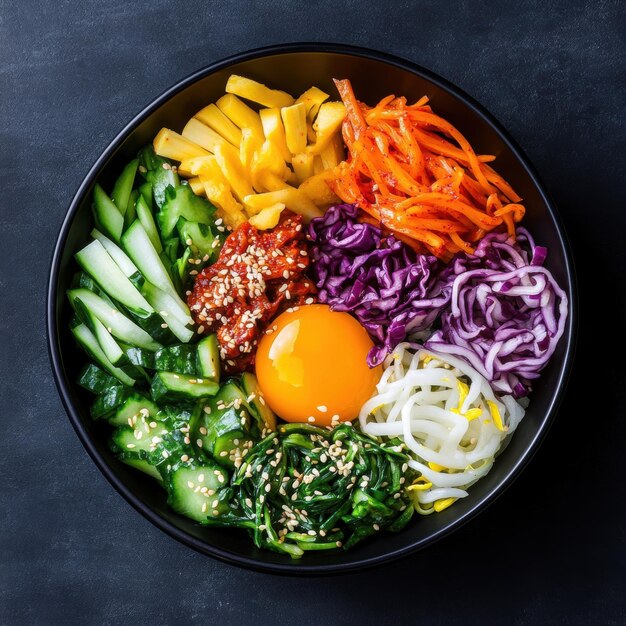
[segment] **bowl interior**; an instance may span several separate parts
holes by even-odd
[[[381,56],[361,56],[363,53],[318,50],[273,52],[250,58],[239,58],[229,65],[220,64],[189,79],[156,101],[116,139],[90,173],[75,199],[59,239],[50,285],[49,322],[52,355],[60,390],[75,427],[96,463],[118,490],[136,507],[164,530],[200,550],[215,556],[252,567],[292,573],[349,569],[376,562],[424,545],[469,517],[499,490],[530,454],[546,426],[560,392],[571,355],[572,316],[554,357],[536,385],[526,416],[489,474],[471,488],[470,495],[442,513],[415,519],[402,533],[384,535],[349,552],[309,553],[298,563],[285,556],[257,550],[243,532],[204,528],[170,510],[166,505],[165,492],[150,479],[117,461],[107,448],[108,426],[92,422],[88,412],[91,396],[74,384],[86,357],[76,348],[68,329],[71,311],[64,295],[77,268],[72,256],[87,240],[92,227],[91,192],[96,179],[108,189],[123,165],[164,126],[180,131],[187,120],[201,108],[221,96],[230,73],[241,74],[295,94],[315,85],[336,96],[331,78],[350,78],[359,99],[372,105],[390,92],[414,101],[426,93],[437,113],[449,120],[463,132],[478,152],[497,155],[496,167],[523,198],[527,211],[524,223],[536,240],[550,249],[547,266],[571,297],[573,290],[567,252],[557,223],[546,198],[530,170],[510,142],[474,104],[444,82],[403,62]]]

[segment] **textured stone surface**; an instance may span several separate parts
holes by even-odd
[[[625,546],[623,461],[623,367],[612,353],[610,324],[624,327],[624,227],[626,132],[624,126],[626,22],[621,2],[393,2],[241,0],[229,2],[21,2],[0,1],[0,289],[1,416],[0,421],[0,623],[155,624],[194,621],[229,623],[380,623],[392,617],[399,623],[625,623],[623,584]],[[251,47],[296,40],[335,41],[373,47],[409,58],[453,81],[485,105],[511,132],[531,158],[558,204],[577,256],[581,295],[581,332],[576,370],[559,417],[535,460],[513,487],[475,521],[437,545],[391,566],[340,578],[301,580],[255,574],[216,562],[174,542],[143,519],[114,492],[84,452],[60,404],[48,364],[44,324],[45,287],[52,245],[74,190],[107,143],[133,114],[176,80],[211,61]]]

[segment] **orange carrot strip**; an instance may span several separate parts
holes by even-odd
[[[347,202],[354,202],[365,212],[367,220],[374,220],[419,251],[426,250],[445,260],[461,250],[471,253],[474,245],[489,231],[502,225],[513,236],[516,224],[524,216],[524,207],[510,185],[486,163],[493,162],[493,155],[477,155],[467,139],[451,124],[433,112],[425,96],[412,105],[408,105],[404,97],[386,96],[372,109],[357,101],[349,80],[335,81],[347,111],[342,130],[349,157],[335,169],[335,179],[328,182],[338,196]]]
[[[349,80],[336,80],[335,78],[334,82],[339,93],[346,108],[347,114],[347,118],[350,122],[354,131],[354,136],[358,139],[360,135],[365,129],[366,125],[364,117]]]

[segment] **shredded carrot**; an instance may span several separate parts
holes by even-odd
[[[516,223],[522,219],[525,210],[520,198],[506,181],[487,164],[494,161],[495,155],[478,155],[469,142],[451,123],[434,113],[425,95],[412,105],[407,104],[406,98],[389,95],[372,108],[358,101],[349,80],[334,80],[347,111],[342,133],[350,157],[336,167],[334,180],[328,182],[343,201],[357,204],[366,214],[364,220],[377,222],[419,251],[428,251],[447,261],[458,251],[473,252],[475,244],[489,231],[501,227],[514,237]]]

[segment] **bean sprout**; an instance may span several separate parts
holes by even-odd
[[[488,473],[493,464],[495,455],[506,437],[516,429],[525,412],[523,406],[511,396],[497,397],[485,378],[462,360],[449,355],[443,355],[415,344],[405,342],[398,345],[384,363],[385,368],[377,387],[377,393],[363,405],[359,418],[362,430],[370,435],[402,438],[412,457],[408,465],[422,474],[413,485],[408,486],[418,512],[427,514],[444,508],[457,499],[465,497],[470,486]]]

